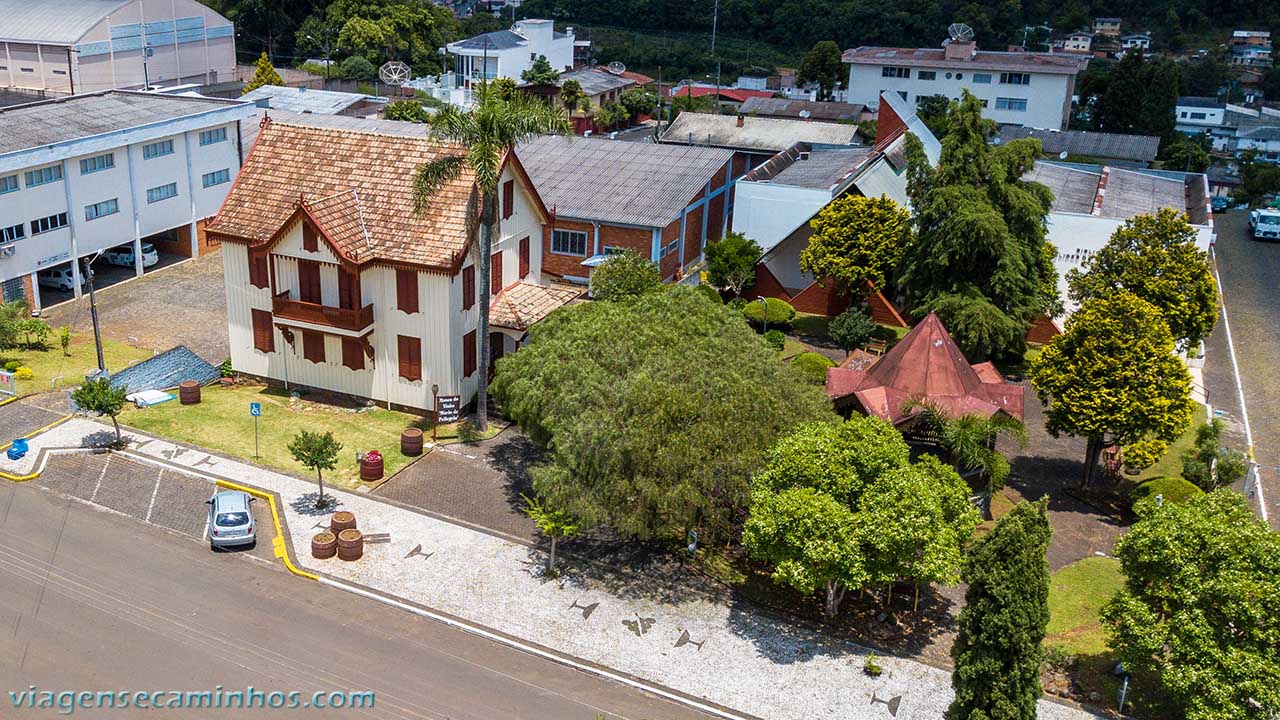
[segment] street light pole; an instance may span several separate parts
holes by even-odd
[[[767,311],[768,307],[766,298],[762,296],[756,299],[762,305],[762,333],[767,333]]]
[[[84,265],[86,271],[85,278],[89,289],[91,319],[93,328],[99,376],[106,374],[103,348],[101,338],[99,321],[94,290],[94,272],[92,268],[92,262],[97,259],[97,255]]]

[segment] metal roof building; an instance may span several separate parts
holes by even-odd
[[[1004,143],[1023,138],[1032,138],[1040,140],[1045,154],[1057,155],[1064,152],[1070,155],[1081,156],[1103,160],[1120,160],[1145,164],[1153,161],[1158,153],[1160,138],[1153,136],[1069,130],[1049,130],[1010,125],[1002,125],[998,136],[999,142]]]
[[[667,144],[701,145],[724,148],[750,153],[776,153],[787,149],[801,141],[818,145],[858,145],[857,127],[853,125],[807,121],[683,112],[664,132],[659,142]]]
[[[363,94],[311,89],[304,87],[288,87],[265,85],[241,96],[241,100],[252,102],[261,107],[305,114],[360,116],[375,115],[387,104],[388,99]]]
[[[42,95],[71,94],[117,88],[125,89],[195,83],[208,84],[235,78],[234,28],[229,20],[195,0],[175,0],[159,3],[142,0],[59,0],[55,2],[34,2],[30,0],[0,0],[0,86]]]

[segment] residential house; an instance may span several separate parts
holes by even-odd
[[[74,295],[79,297],[83,280],[80,260],[120,245],[133,245],[136,275],[142,275],[142,243],[149,242],[162,252],[191,257],[215,249],[205,236],[204,221],[217,211],[241,165],[240,124],[254,118],[254,105],[232,100],[114,90],[107,90],[0,108],[0,228],[0,285],[3,301],[24,299],[37,311],[44,307],[36,273],[67,268],[72,272]]]
[[[769,90],[755,90],[695,83],[682,85],[676,88],[672,95],[699,98],[703,97],[716,98],[717,105],[724,111],[739,112],[742,105],[749,99],[754,97],[763,98],[769,98],[774,97],[775,93]]]
[[[575,37],[570,27],[566,33],[555,32],[552,19],[526,19],[517,21],[510,29],[491,32],[448,44],[446,50],[454,59],[453,77],[457,88],[472,88],[484,80],[507,78],[519,83],[523,72],[529,69],[538,56],[544,56],[557,71],[571,70],[574,66]]]
[[[1219,127],[1223,124],[1226,108],[1225,104],[1212,97],[1183,96],[1178,98],[1175,107],[1175,126],[1178,131],[1189,133],[1197,133],[1204,132],[1206,128]]]
[[[1086,31],[1079,31],[1070,34],[1062,41],[1062,49],[1066,52],[1074,52],[1087,54],[1091,52],[1094,34]]]
[[[496,357],[519,348],[529,326],[580,294],[580,290],[545,283],[542,276],[542,235],[551,217],[514,154],[505,158],[499,179],[499,236],[493,240],[491,281],[480,287],[477,237],[480,199],[469,167],[442,187],[420,211],[415,210],[412,187],[417,166],[445,157],[465,155],[465,149],[427,139],[418,125],[372,122],[365,131],[273,122],[263,128],[227,200],[207,230],[222,243],[231,361],[238,371],[284,385],[316,388],[418,411],[433,409],[433,393],[461,396],[463,405],[474,399],[479,374],[479,292],[491,297],[491,354]]]
[[[355,93],[310,89],[305,87],[288,87],[264,85],[241,96],[241,100],[251,102],[260,107],[299,113],[364,117],[375,116],[384,110],[388,102],[387,98]]]
[[[1246,151],[1253,151],[1258,159],[1270,162],[1280,162],[1280,109],[1268,107],[1252,108],[1231,104],[1220,103],[1211,98],[1180,98],[1176,109],[1177,117],[1176,129],[1189,134],[1208,134],[1214,150],[1238,157]]]
[[[55,3],[22,0],[0,0],[0,87],[54,94],[72,94],[118,88],[128,89],[181,84],[210,84],[235,79],[235,40],[232,22],[198,0],[151,2],[144,0],[59,0]]]
[[[580,284],[588,282],[591,270],[613,253],[630,249],[658,264],[663,281],[694,280],[706,246],[720,239],[732,225],[733,192],[736,178],[731,168],[732,151],[707,147],[618,142],[603,139],[545,136],[521,145],[516,151],[538,193],[553,213],[553,220],[542,245],[542,269],[549,277]]]
[[[1150,49],[1151,41],[1151,34],[1146,32],[1140,33],[1132,33],[1126,34],[1121,37],[1121,47],[1123,51],[1137,50],[1146,51]]]
[[[733,176],[737,177],[800,142],[817,145],[852,146],[861,144],[856,126],[842,123],[814,122],[796,119],[784,119],[683,112],[663,132],[658,142],[665,144],[698,145],[728,149],[735,152]]]
[[[872,118],[863,105],[847,103],[823,102],[774,97],[750,97],[743,102],[739,110],[743,115],[766,118],[795,119],[813,121],[854,123]]]
[[[1001,123],[1046,128],[1065,128],[1069,120],[1076,75],[1087,66],[1089,58],[1077,54],[1057,53],[981,51],[973,40],[950,39],[939,48],[859,47],[844,51],[843,62],[849,66],[848,101],[874,107],[884,92],[895,92],[913,105],[930,96],[940,95],[957,100],[966,89],[982,102],[985,116]]]
[[[1003,125],[994,142],[1004,143],[1023,138],[1033,138],[1041,141],[1044,155],[1065,158],[1069,156],[1106,162],[1115,165],[1145,168],[1155,159],[1158,153],[1160,137],[1152,136],[1070,130],[1048,130],[1009,125]]]
[[[1115,37],[1121,36],[1121,18],[1115,17],[1100,17],[1093,20],[1092,30],[1095,35],[1105,35]]]
[[[558,104],[561,89],[567,81],[575,81],[581,86],[586,102],[585,107],[576,109],[571,119],[575,133],[582,134],[597,129],[594,120],[595,114],[604,103],[618,103],[623,92],[636,87],[644,87],[653,83],[653,79],[641,74],[598,66],[580,68],[561,74],[554,83],[538,84],[525,84],[518,86],[521,91],[542,97]]]
[[[1237,72],[1237,77],[1241,82],[1254,83],[1260,80],[1263,73],[1273,65],[1273,52],[1270,31],[1235,30],[1232,35],[1230,47],[1231,53],[1231,63]]]

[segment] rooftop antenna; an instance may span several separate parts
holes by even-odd
[[[609,63],[606,68],[609,73],[620,76],[626,72],[626,66],[621,62],[616,60]]]
[[[972,41],[974,37],[974,31],[969,25],[962,23],[952,23],[948,28],[948,33],[951,41],[956,42],[965,42]]]

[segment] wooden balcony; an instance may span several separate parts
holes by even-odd
[[[297,322],[329,327],[354,333],[359,333],[373,326],[373,305],[367,305],[357,310],[340,308],[290,299],[290,292],[286,290],[273,296],[272,311],[275,317],[280,320]]]

